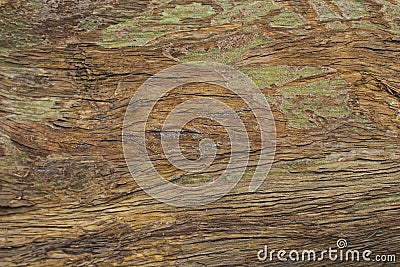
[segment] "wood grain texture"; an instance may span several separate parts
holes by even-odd
[[[275,249],[323,249],[336,246],[337,238],[345,238],[353,249],[370,249],[375,254],[395,254],[400,252],[400,174],[400,2],[396,0],[359,0],[225,1],[177,1],[79,0],[20,1],[2,0],[0,7],[0,266],[258,266],[257,251],[266,245]],[[277,147],[275,161],[265,183],[254,193],[246,192],[251,177],[245,176],[228,195],[211,204],[195,208],[174,208],[149,197],[135,182],[125,163],[121,140],[122,125],[126,108],[137,88],[155,73],[170,66],[196,60],[212,61],[230,65],[250,76],[268,99],[275,117],[277,132]],[[178,87],[159,103],[158,112],[152,112],[148,147],[158,156],[162,152],[159,141],[159,126],[169,110],[183,99],[204,95],[225,101],[241,112],[244,121],[252,122],[251,113],[238,98],[222,88],[203,84]],[[227,135],[220,126],[199,120],[188,125],[181,142],[187,158],[197,158],[199,151],[193,145],[194,136],[210,136],[224,143]],[[374,262],[349,263],[325,261],[291,264],[302,266],[385,266]],[[161,158],[155,157],[154,163],[167,177],[174,170]],[[219,153],[219,173],[227,159],[226,147],[222,147]],[[272,266],[283,266],[289,263],[276,261]]]

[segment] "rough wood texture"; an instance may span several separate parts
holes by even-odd
[[[323,249],[334,246],[339,237],[346,238],[352,249],[371,249],[375,255],[400,253],[400,196],[399,191],[400,147],[400,2],[396,0],[357,0],[229,1],[169,1],[87,0],[13,1],[1,0],[0,5],[0,251],[0,266],[254,266],[258,264],[257,251],[265,245],[275,249]],[[138,187],[126,167],[121,142],[121,129],[125,110],[136,89],[152,75],[169,66],[194,60],[207,60],[228,64],[249,75],[269,99],[276,121],[278,142],[275,162],[264,185],[255,193],[247,193],[248,179],[244,178],[230,194],[211,204],[196,208],[175,208],[154,200]],[[175,91],[159,105],[166,111],[183,96],[204,94],[225,100],[243,111],[241,104],[221,88],[188,86]],[[299,264],[313,266],[384,266],[373,262],[347,263],[325,261]],[[187,134],[183,139],[186,156],[195,158],[199,151],[190,147],[190,128],[189,124]],[[198,134],[209,133],[218,137],[219,128],[198,126]],[[161,112],[153,114],[154,126],[164,117]],[[159,162],[159,170],[168,173],[168,166]],[[148,145],[157,152],[159,142],[155,142]],[[153,131],[150,140],[156,139],[158,133]],[[288,263],[274,262],[275,267]]]

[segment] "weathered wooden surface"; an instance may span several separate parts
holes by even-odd
[[[400,252],[400,202],[399,185],[400,163],[400,45],[400,2],[396,0],[315,0],[239,2],[229,1],[97,1],[4,1],[0,2],[0,157],[0,266],[21,266],[253,266],[258,264],[257,251],[265,245],[278,249],[323,249],[334,245],[339,237],[347,238],[350,248],[370,249],[376,254],[394,254]],[[209,205],[196,208],[175,208],[154,200],[136,185],[126,166],[121,143],[121,129],[125,110],[136,89],[152,75],[169,66],[194,60],[209,60],[231,65],[252,77],[270,101],[276,121],[278,142],[275,161],[267,180],[256,193],[247,193],[248,179],[243,179],[229,195]],[[159,104],[165,111],[181,97],[202,94],[222,98],[241,109],[240,103],[221,88],[203,86],[179,89]],[[186,156],[195,158],[199,151],[190,147],[190,134],[183,139]],[[343,266],[344,262],[299,263],[300,265],[321,266]],[[196,126],[198,131],[218,135],[219,128]],[[153,118],[155,126],[163,116],[156,113]],[[160,163],[160,171],[168,172],[168,166]],[[364,262],[359,266],[378,265]],[[160,149],[155,141],[153,149]],[[357,263],[344,263],[353,267]]]

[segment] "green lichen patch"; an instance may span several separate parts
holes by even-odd
[[[400,194],[396,194],[390,195],[389,193],[389,195],[378,198],[374,198],[366,200],[364,200],[355,204],[353,208],[355,211],[366,210],[371,210],[378,209],[378,210],[387,208],[389,205],[393,205],[395,203],[400,204]]]
[[[342,12],[345,17],[349,19],[355,19],[369,16],[369,14],[361,0],[334,0],[335,3],[339,8]]]
[[[332,82],[325,80],[314,82],[304,86],[298,86],[286,88],[279,90],[283,97],[283,101],[280,107],[281,111],[288,117],[288,125],[295,128],[303,129],[307,129],[323,127],[327,125],[335,125],[352,113],[348,105],[348,95],[346,91],[343,87],[344,80],[337,79]]]
[[[314,8],[318,14],[320,20],[323,21],[340,18],[341,16],[333,11],[323,0],[313,0],[311,1]]]
[[[267,15],[271,11],[280,7],[272,0],[264,1],[248,1],[238,2],[222,0],[217,2],[223,7],[224,11],[212,20],[212,25],[221,25],[229,23],[238,21],[243,22],[248,22],[253,21]]]
[[[84,160],[80,160],[72,158],[64,158],[58,155],[50,155],[42,162],[38,162],[34,171],[36,176],[35,183],[35,187],[59,190],[83,191],[88,187],[92,179],[96,179],[99,177],[106,177],[110,172],[110,168],[106,163],[102,162],[97,163],[92,161]],[[68,168],[64,167],[68,165]]]
[[[210,51],[191,51],[186,54],[186,56],[179,60],[182,62],[204,61],[214,61],[222,63],[225,63],[224,60],[220,60],[218,59],[222,57],[220,55],[222,54],[220,50],[218,49],[214,49]]]
[[[306,24],[306,22],[304,18],[300,15],[286,9],[282,9],[280,13],[272,18],[270,23],[272,27],[277,27],[294,28]]]
[[[9,108],[7,108],[11,114],[10,117],[14,117],[20,120],[38,121],[42,121],[55,120],[63,117],[60,111],[56,107],[58,99],[50,98],[49,99],[33,100],[28,100],[24,99],[18,100],[13,100],[1,101]]]
[[[39,15],[40,9],[36,1],[21,1],[11,2],[6,1],[1,7],[0,12],[0,47],[5,48],[11,48],[37,45],[38,44],[43,44],[47,41],[41,36],[36,35],[31,31],[34,24],[32,19]]]
[[[400,26],[396,25],[397,24],[392,24],[391,26],[391,30],[394,34],[399,35],[400,35]]]
[[[131,46],[143,46],[152,40],[157,38],[165,34],[172,32],[174,30],[170,30],[164,26],[144,27],[137,25],[131,25],[131,20],[129,23],[125,22],[122,24],[114,25],[109,27],[102,32],[102,40],[100,44],[106,47],[111,48]],[[135,22],[133,20],[132,24]]]
[[[251,77],[258,87],[263,88],[267,88],[272,85],[281,86],[289,82],[293,81],[297,79],[317,75],[331,71],[329,69],[317,67],[306,67],[300,68],[288,66],[256,66],[254,67],[245,67],[240,70]]]
[[[201,61],[210,61],[217,62],[225,64],[230,64],[239,60],[246,51],[257,46],[272,42],[273,39],[266,37],[259,37],[254,39],[247,44],[241,47],[230,49],[224,50],[220,48],[216,48],[206,52],[202,51],[191,51],[186,54],[186,56],[181,59],[182,62]]]
[[[352,26],[357,29],[374,30],[375,30],[379,29],[378,25],[375,24],[368,21],[354,21],[353,23],[352,21]]]
[[[90,31],[98,29],[101,25],[105,25],[106,23],[105,19],[104,19],[100,17],[87,17],[80,22],[77,28],[79,30]]]
[[[7,170],[10,169],[15,171],[15,167],[17,166],[21,166],[23,168],[22,166],[29,162],[30,160],[29,156],[24,152],[18,149],[13,143],[8,136],[5,135],[0,133],[0,151],[1,155],[0,166],[0,177],[3,170],[3,172],[9,171]]]
[[[215,11],[212,6],[206,5],[201,4],[203,3],[193,3],[186,5],[178,5],[172,8],[165,9],[162,13],[162,23],[181,23],[185,19],[191,19],[204,18],[215,14]]]
[[[20,65],[15,63],[9,62],[4,61],[4,59],[0,57],[0,71],[2,71],[2,74],[7,77],[12,77],[17,74],[20,73],[38,73],[42,70],[40,70],[36,68],[31,68],[23,67]]]
[[[394,34],[399,35],[400,35],[400,23],[399,25],[400,17],[400,5],[396,4],[394,4],[388,1],[382,0],[382,1],[384,5],[383,12],[384,10],[384,16],[386,20],[390,22],[391,30]]]
[[[384,3],[384,12],[385,16],[389,21],[393,21],[399,18],[400,18],[400,5],[396,4],[391,3],[393,2],[383,0],[382,2]]]
[[[30,121],[50,121],[58,119],[63,117],[58,106],[57,108],[58,103],[61,103],[61,99],[54,97],[41,98],[27,97],[15,97],[11,99],[3,97],[0,101],[0,105],[4,107],[3,111],[5,111],[7,115],[5,116],[15,118],[19,120]],[[10,89],[11,91],[18,90],[18,91],[27,90],[29,85],[38,86],[37,82],[41,81],[44,76],[45,71],[40,68],[35,68],[24,66],[15,63],[4,61],[2,61],[0,56],[0,71],[4,78],[16,81],[21,80],[25,82],[14,84]]]
[[[335,79],[331,81],[330,84],[335,87],[344,87],[348,84],[347,83],[345,80],[341,79]]]
[[[209,176],[198,174],[191,174],[189,175],[183,175],[179,177],[176,181],[173,182],[176,184],[186,186],[198,186],[213,182],[213,178]]]
[[[310,31],[305,29],[295,29],[297,30],[292,30],[289,32],[295,35],[301,35],[299,36],[309,35],[310,33]]]
[[[344,23],[337,21],[333,21],[335,22],[330,22],[326,24],[327,29],[337,31],[342,31],[347,29],[347,27]]]
[[[177,32],[181,30],[186,30],[190,28],[190,24],[183,24],[184,20],[191,19],[205,18],[215,14],[213,7],[208,5],[204,5],[200,3],[193,3],[185,5],[178,5],[172,8],[165,9],[162,13],[147,13],[140,17],[113,25],[103,30],[101,38],[100,45],[110,48],[132,46],[145,46],[151,41],[170,33]]]
[[[354,116],[351,116],[353,117],[349,119],[349,121],[359,123],[364,125],[369,123],[371,122],[369,118],[364,114],[363,114],[357,113],[359,114],[354,114]]]

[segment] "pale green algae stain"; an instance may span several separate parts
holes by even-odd
[[[265,44],[269,43],[273,41],[273,39],[266,37],[258,37],[253,40],[246,45],[233,49],[227,50],[223,50],[216,48],[206,52],[202,51],[191,51],[187,53],[185,57],[180,60],[181,62],[202,61],[211,61],[225,64],[229,64],[237,61],[241,59],[243,53],[252,48]]]
[[[246,22],[250,22],[258,19],[262,17],[267,15],[271,11],[276,9],[280,7],[275,2],[271,0],[263,1],[248,1],[238,2],[222,0],[223,1],[216,1],[223,7],[224,11],[212,20],[212,25],[221,25],[237,21]]]
[[[267,88],[272,85],[281,86],[289,82],[293,81],[297,79],[311,76],[326,73],[331,70],[317,67],[306,67],[300,68],[289,66],[257,66],[253,67],[245,67],[240,70],[251,78],[259,88]]]
[[[332,82],[325,80],[314,82],[304,86],[296,86],[282,89],[280,92],[283,97],[283,101],[280,107],[281,111],[288,117],[288,125],[295,128],[304,129],[309,129],[321,127],[321,125],[326,123],[335,126],[338,120],[348,117],[351,113],[348,103],[349,96],[344,89],[345,81],[337,79]],[[324,120],[318,122],[312,117],[322,118]]]
[[[306,24],[306,22],[304,18],[298,14],[293,12],[286,9],[282,9],[280,13],[272,18],[270,24],[274,27],[281,27],[292,28],[304,25]]]
[[[182,23],[186,19],[192,19],[205,18],[214,15],[215,11],[212,6],[206,5],[199,3],[190,3],[192,4],[180,5],[176,5],[175,7],[165,9],[162,13],[154,15],[148,14],[147,13],[140,17],[132,20],[128,20],[109,27],[102,31],[102,40],[100,41],[100,45],[110,48],[132,46],[144,46],[149,42],[166,34],[175,32],[187,29],[187,26]]]
[[[369,16],[369,12],[366,9],[362,1],[356,0],[333,0],[334,2],[339,8],[342,12],[345,17],[349,19],[355,19]]]
[[[314,7],[321,21],[340,18],[341,16],[336,13],[322,0],[311,0],[312,4]]]

